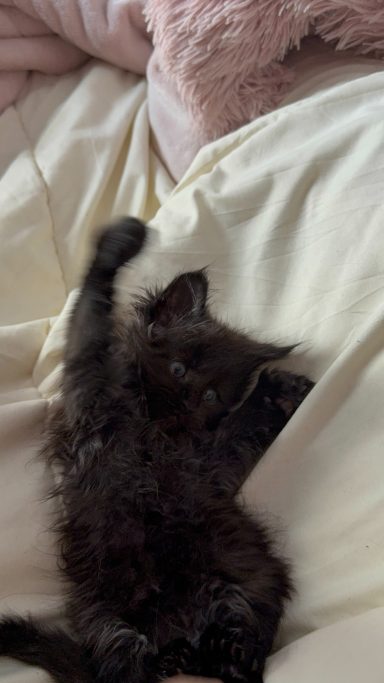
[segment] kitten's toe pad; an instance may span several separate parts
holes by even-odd
[[[133,218],[123,218],[106,229],[99,238],[97,245],[96,263],[99,268],[105,271],[115,271],[136,255],[141,249],[145,241],[146,235],[146,226],[138,220]]]

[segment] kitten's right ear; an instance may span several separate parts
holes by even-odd
[[[204,271],[200,270],[182,274],[175,278],[160,295],[155,302],[152,310],[153,316],[153,321],[152,332],[155,326],[166,327],[180,319],[187,317],[198,317],[203,314],[206,304],[208,289],[208,281]]]

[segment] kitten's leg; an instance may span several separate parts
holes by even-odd
[[[270,445],[287,423],[293,414],[314,386],[313,382],[305,376],[277,369],[263,371],[260,375],[257,386],[252,394],[240,410],[242,414],[240,422],[242,425],[245,441],[255,445],[259,452],[255,462]]]
[[[315,384],[306,377],[280,370],[263,370],[260,376],[257,386],[249,397],[239,409],[230,415],[223,421],[216,444],[214,454],[210,461],[210,470],[215,474],[216,467],[219,476],[215,475],[219,488],[224,488],[228,494],[235,494],[251,470],[284,427],[292,415]]]
[[[266,658],[270,652],[283,611],[288,588],[283,590],[281,583],[285,578],[280,577],[275,580],[276,585],[265,586],[263,578],[260,582],[260,598],[241,585],[225,584],[219,580],[212,582],[208,588],[212,594],[208,610],[203,614],[207,625],[200,638],[199,646],[200,664],[200,675],[220,678],[225,683],[231,683],[261,680]]]
[[[109,348],[112,336],[113,282],[118,269],[138,253],[144,244],[146,233],[146,226],[139,221],[132,218],[127,218],[112,226],[100,237],[94,259],[86,276],[70,322],[65,357],[65,367],[63,387],[66,413],[70,420],[86,419],[91,423],[93,415],[100,415],[100,408],[109,409],[113,391],[113,358]]]
[[[125,683],[133,679],[139,683],[147,679],[149,672],[153,665],[154,651],[146,636],[140,633],[126,622],[103,611],[103,607],[95,605],[92,612],[97,615],[92,619],[87,616],[81,620],[83,623],[77,624],[83,647],[90,657],[94,675],[97,681],[104,683]]]

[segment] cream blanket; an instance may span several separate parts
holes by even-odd
[[[120,284],[123,299],[144,282],[169,279],[177,270],[209,265],[217,313],[269,340],[303,341],[302,348],[290,365],[311,374],[319,383],[249,479],[244,490],[245,500],[281,528],[280,541],[295,566],[297,594],[288,612],[276,653],[270,658],[265,683],[381,683],[384,679],[384,478],[383,417],[384,395],[384,233],[383,226],[384,156],[383,75],[374,64],[358,60],[311,67],[291,99],[298,100],[203,149],[176,188],[150,146],[145,82],[115,68],[92,63],[59,79],[35,75],[24,98],[0,117],[1,157],[0,208],[0,609],[41,614],[49,621],[61,616],[61,588],[56,573],[55,544],[48,531],[51,504],[41,502],[52,474],[34,459],[39,447],[42,425],[55,394],[61,359],[66,317],[89,254],[90,240],[96,226],[114,214],[131,213],[150,220],[157,234],[134,269],[126,271]],[[3,659],[0,670],[4,683],[48,680],[46,674]]]

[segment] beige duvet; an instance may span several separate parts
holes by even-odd
[[[165,280],[179,270],[208,265],[215,292],[214,305],[218,314],[266,339],[304,342],[289,365],[318,379],[316,387],[251,476],[244,489],[245,503],[260,510],[279,530],[279,542],[294,563],[297,594],[290,606],[276,650],[267,667],[266,683],[383,683],[384,677],[384,70],[372,62],[353,60],[310,70],[299,83],[291,103],[203,150],[176,189],[152,150],[147,118],[145,83],[97,62],[59,80],[37,77],[16,109],[10,108],[0,117],[0,611],[33,612],[53,621],[62,614],[54,542],[48,531],[51,504],[42,501],[52,475],[36,458],[45,417],[56,390],[67,314],[89,254],[90,240],[96,226],[114,214],[131,213],[150,221],[156,232],[145,254],[122,276],[120,294],[125,299],[142,283]],[[0,675],[6,683],[42,681],[47,674],[4,659],[0,663]]]

